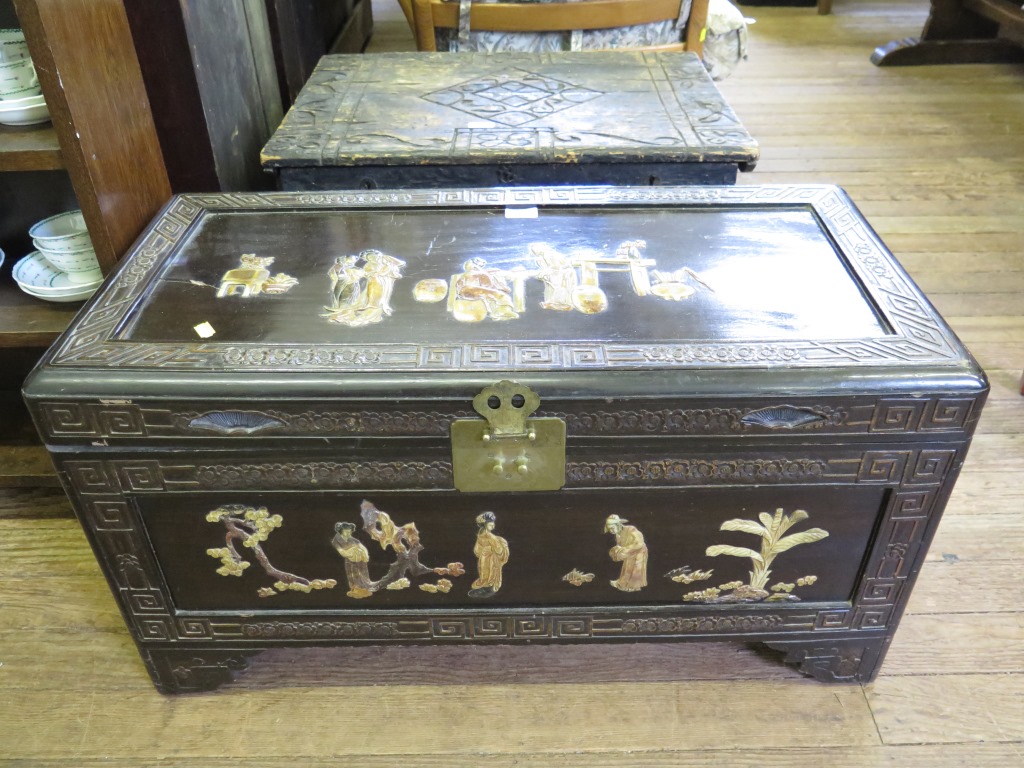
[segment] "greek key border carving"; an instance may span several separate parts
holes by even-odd
[[[213,624],[213,637],[234,640],[325,640],[386,642],[390,641],[431,640],[478,642],[493,641],[583,639],[617,637],[636,639],[691,635],[722,635],[747,633],[805,632],[826,624],[818,618],[830,611],[809,612],[805,609],[762,615],[739,612],[726,612],[709,615],[680,613],[678,605],[638,612],[627,608],[607,611],[559,613],[557,609],[529,614],[497,612],[467,614],[379,615],[349,620],[326,615],[294,621],[271,620],[223,621]]]
[[[854,596],[855,613],[852,617],[852,626],[856,629],[876,629],[886,626],[902,597],[915,562],[919,558],[927,536],[929,523],[934,519],[935,505],[939,497],[938,487],[920,488],[912,484],[912,474],[908,473],[900,484],[890,495],[873,548]],[[918,456],[925,457],[934,451],[922,450]],[[907,464],[912,466],[921,463],[919,459]]]
[[[696,188],[655,187],[609,190],[601,188],[420,190],[399,193],[263,193],[182,196],[174,199],[98,298],[91,313],[64,338],[51,359],[54,365],[195,370],[304,368],[314,370],[471,370],[715,367],[876,365],[944,363],[959,358],[959,345],[842,193],[831,186],[781,186]],[[207,212],[285,208],[376,207],[382,206],[541,205],[591,206],[627,200],[635,203],[701,205],[712,199],[736,206],[787,203],[810,206],[840,245],[852,268],[875,299],[895,334],[872,339],[770,343],[733,342],[660,344],[622,344],[602,341],[574,345],[570,351],[562,343],[414,344],[344,344],[311,346],[214,343],[138,343],[118,340],[113,336],[120,320],[198,220]],[[941,424],[951,411],[931,413],[931,423]]]
[[[136,635],[144,640],[169,641],[178,639],[186,630],[196,636],[189,625],[175,623],[172,602],[150,548],[138,513],[127,494],[137,492],[159,492],[166,489],[161,462],[130,459],[121,461],[66,459],[57,462],[57,469],[65,478],[73,502],[96,542],[96,555]]]

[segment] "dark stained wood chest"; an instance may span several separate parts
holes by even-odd
[[[882,661],[962,463],[987,392],[985,376],[839,188],[825,186],[536,188],[180,196],[170,203],[25,384],[26,399],[157,688],[170,693],[216,687],[264,648],[362,643],[505,643],[731,639],[765,642],[821,681],[871,680]]]
[[[738,170],[753,169],[759,148],[724,100],[695,53],[613,52],[464,54],[438,53],[324,56],[261,155],[264,168],[277,174],[280,189],[297,190],[596,184],[621,185],[732,184]]]

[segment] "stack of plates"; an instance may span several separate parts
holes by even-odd
[[[34,225],[29,232],[37,249],[16,263],[12,271],[15,281],[24,292],[48,301],[67,302],[83,300],[90,297],[102,283],[103,279],[81,211],[72,211],[47,218]]]
[[[69,280],[68,274],[57,269],[37,252],[33,252],[16,262],[11,273],[16,283],[25,293],[48,301],[59,302],[81,301],[90,297],[102,283],[102,277],[91,283],[74,283]]]

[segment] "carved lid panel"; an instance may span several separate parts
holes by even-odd
[[[672,394],[835,392],[980,391],[985,385],[980,370],[842,193],[835,187],[572,188],[189,196],[174,199],[43,362],[50,372],[63,369],[82,386],[81,369],[96,369],[108,383],[123,371],[122,388],[140,387],[151,375],[153,391],[174,379],[228,398],[277,387],[291,396],[315,394],[328,385],[381,393],[400,380],[425,392],[462,392],[459,382],[545,376],[546,390],[654,397]],[[586,378],[590,371],[622,372],[618,380]],[[282,374],[253,379],[253,370]]]
[[[522,163],[607,161],[734,162],[752,168],[758,157],[758,147],[719,93],[697,56],[691,53],[650,53],[617,51],[576,53],[426,54],[339,55],[323,57],[284,121],[263,150],[262,159],[266,167],[384,164]]]

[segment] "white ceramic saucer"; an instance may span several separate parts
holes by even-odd
[[[12,275],[15,281],[23,291],[37,297],[57,301],[72,301],[84,299],[91,295],[104,282],[102,277],[87,283],[76,283],[70,280],[66,272],[61,271],[47,261],[38,251],[29,254],[18,261],[12,269]]]
[[[74,293],[58,294],[47,294],[37,293],[30,289],[20,286],[25,293],[42,300],[61,303],[78,301],[82,301],[89,298],[98,290],[99,286],[89,287],[78,290]]]

